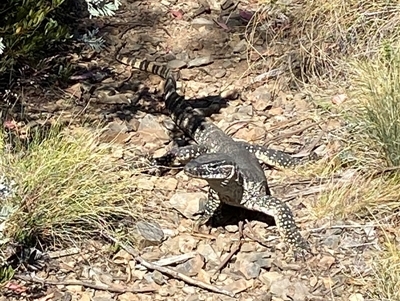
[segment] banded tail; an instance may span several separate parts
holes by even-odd
[[[186,102],[183,96],[179,95],[176,91],[176,81],[172,74],[170,69],[165,65],[144,60],[137,60],[118,54],[115,59],[123,64],[130,66],[137,69],[155,74],[165,79],[164,88],[164,99],[166,108],[170,113],[173,120],[179,128],[193,139],[196,131],[201,125],[204,120],[204,117],[195,111],[191,105]]]

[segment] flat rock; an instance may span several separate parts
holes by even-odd
[[[210,244],[200,243],[197,249],[197,252],[203,256],[207,262],[212,262],[216,264],[219,264],[220,262],[220,258],[216,251],[214,249]]]
[[[242,39],[244,40],[239,41],[233,48],[233,52],[236,53],[242,52],[247,49],[247,44],[246,40]]]
[[[274,282],[279,282],[283,277],[283,275],[282,274],[278,272],[273,271],[271,272],[267,272],[261,273],[260,277],[259,277],[262,282],[267,285],[268,289],[269,289]]]
[[[196,192],[192,193],[183,193],[179,192],[174,194],[169,201],[170,206],[178,211],[187,218],[193,219],[196,213],[198,213],[201,207],[201,203],[203,203],[208,199],[205,193]]]
[[[126,123],[122,121],[112,121],[114,122],[110,122],[107,126],[107,129],[114,132],[120,133],[124,133],[128,132],[128,127]]]
[[[328,236],[328,237],[324,239],[322,243],[329,248],[333,250],[337,249],[339,245],[340,241],[340,236],[338,235],[331,235],[333,236]]]
[[[271,285],[270,290],[271,294],[282,298],[285,299],[288,294],[288,288],[290,287],[291,283],[289,279],[285,278],[273,282]]]
[[[136,131],[138,130],[140,123],[139,119],[133,118],[129,121],[128,125],[127,125],[129,130]]]
[[[240,261],[239,268],[239,270],[244,276],[247,280],[251,279],[256,278],[259,276],[261,269],[261,267],[255,262],[244,261]]]
[[[221,92],[220,95],[222,98],[230,100],[235,100],[239,97],[239,93],[237,89],[232,87],[233,88],[229,88]]]
[[[146,142],[151,142],[155,140],[160,141],[168,141],[169,137],[166,131],[157,120],[158,119],[154,116],[150,114],[146,114],[141,121],[139,126],[138,128],[138,132],[140,132]]]
[[[149,177],[142,177],[134,180],[137,186],[139,189],[148,190],[153,190],[156,182],[157,181],[157,177],[153,176]]]
[[[237,293],[244,291],[249,288],[252,287],[253,283],[253,280],[247,281],[244,279],[240,279],[235,281],[223,287],[225,289],[232,292]]]
[[[200,71],[195,69],[184,69],[180,71],[180,78],[182,78],[184,80],[194,80],[196,78]]]
[[[268,87],[261,86],[253,91],[250,96],[254,109],[258,111],[264,111],[268,106],[272,105],[272,96],[270,91]]]
[[[168,191],[174,191],[176,188],[178,184],[178,180],[174,178],[170,178],[164,179],[166,178],[161,178],[157,180],[155,188],[163,191],[167,190]]]
[[[224,227],[226,231],[231,232],[229,233],[234,233],[238,232],[239,228],[237,225],[228,225]]]
[[[328,270],[335,262],[335,257],[328,255],[326,255],[322,257],[319,262],[319,266],[324,267],[324,269]]]
[[[136,225],[138,231],[143,237],[145,239],[151,242],[155,242],[160,243],[164,238],[164,233],[161,228],[159,224],[155,222],[151,222],[139,221]]]
[[[215,78],[219,79],[224,77],[226,74],[227,73],[226,69],[216,69],[211,71],[211,75]]]
[[[203,269],[201,269],[198,274],[197,276],[199,280],[209,284],[211,283],[211,277],[210,273]]]
[[[184,61],[175,59],[170,61],[167,64],[168,67],[172,69],[179,69],[183,68],[187,66],[187,63]]]
[[[213,58],[210,56],[202,56],[204,57],[199,57],[192,60],[188,62],[187,67],[188,65],[188,68],[198,67],[208,65],[214,62]]]
[[[198,255],[193,258],[190,259],[184,263],[177,266],[176,269],[179,272],[184,274],[188,276],[193,276],[197,275],[199,271],[203,268],[204,264],[204,259],[202,256]]]
[[[282,115],[284,111],[281,107],[276,107],[275,108],[271,108],[269,111],[268,109],[268,113],[273,116]]]
[[[254,252],[254,249],[251,253],[242,252],[237,255],[237,260],[242,261],[254,262],[258,262],[262,260],[262,259],[269,258],[271,257],[271,253],[267,252]]]
[[[238,115],[242,115],[253,116],[253,109],[252,105],[244,105],[242,106],[238,109],[236,114]]]
[[[309,292],[308,288],[301,282],[295,282],[290,288],[288,291],[287,296],[288,296],[294,301],[305,301]]]
[[[349,296],[349,301],[364,301],[364,298],[362,294],[358,293],[353,293],[353,294]]]

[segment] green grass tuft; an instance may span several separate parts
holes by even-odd
[[[371,144],[380,150],[382,156],[385,160],[387,166],[400,166],[400,52],[399,48],[385,46],[384,49],[376,60],[358,61],[352,64],[354,72],[353,82],[354,89],[353,94],[356,101],[353,123],[358,123],[361,134],[365,134],[368,138],[366,143]]]
[[[73,133],[59,130],[53,127],[44,139],[34,139],[25,150],[23,155],[5,153],[1,153],[0,166],[3,174],[16,183],[16,194],[6,202],[18,209],[9,216],[6,222],[5,233],[10,240],[25,243],[34,241],[49,242],[76,241],[82,236],[91,237],[102,230],[98,227],[115,228],[115,222],[123,220],[133,221],[140,215],[142,196],[136,188],[133,179],[125,173],[120,175],[116,167],[116,163],[112,162],[110,154],[111,145],[98,144],[97,135],[90,131],[83,130]]]

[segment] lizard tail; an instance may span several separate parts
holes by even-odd
[[[193,138],[196,131],[201,125],[204,120],[204,117],[195,111],[192,106],[185,101],[184,97],[177,93],[176,81],[168,67],[162,64],[151,62],[144,60],[138,60],[118,54],[115,59],[123,64],[130,66],[137,69],[155,74],[165,79],[164,88],[164,101],[167,109],[171,115],[171,117],[176,124],[181,129],[188,135]]]

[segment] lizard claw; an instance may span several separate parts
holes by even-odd
[[[304,240],[296,246],[293,251],[293,254],[296,261],[298,261],[301,257],[302,261],[306,261],[307,259],[311,257],[312,253],[311,254],[311,249],[309,244],[306,240],[302,239]]]

